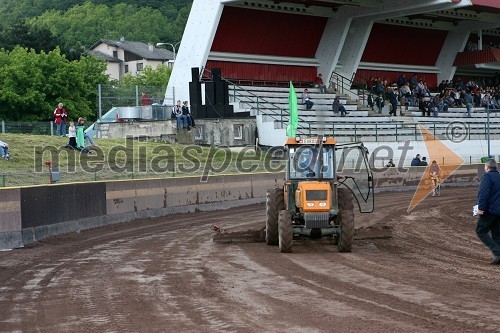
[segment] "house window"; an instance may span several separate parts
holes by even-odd
[[[118,51],[113,51],[113,56],[114,58],[118,58]]]
[[[137,70],[138,72],[143,70],[143,63],[137,63]]]
[[[124,65],[124,72],[127,73],[129,72],[129,65]]]
[[[234,126],[233,124],[234,138],[234,139],[239,140],[243,140],[243,126],[245,125],[239,124],[235,124]]]

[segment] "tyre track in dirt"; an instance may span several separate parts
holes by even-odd
[[[51,238],[24,249],[0,253],[0,331],[83,331],[282,332],[368,331],[373,332],[457,332],[500,331],[500,281],[500,267],[488,265],[489,253],[476,237],[470,212],[477,188],[444,189],[440,198],[428,198],[409,214],[406,210],[414,192],[380,193],[377,197],[376,213],[356,216],[356,225],[367,230],[380,230],[381,226],[392,228],[392,239],[356,239],[352,253],[340,253],[326,238],[318,241],[303,239],[294,241],[294,253],[280,254],[278,247],[257,243],[216,244],[212,242],[209,224],[215,223],[231,231],[258,229],[265,224],[265,205],[256,205],[221,211],[178,215],[117,225]]]

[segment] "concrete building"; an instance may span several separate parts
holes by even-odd
[[[160,64],[167,64],[174,59],[173,53],[163,48],[157,48],[152,44],[148,44],[136,41],[127,41],[122,37],[119,41],[103,39],[99,41],[89,48],[89,53],[104,60],[108,63],[106,72],[112,80],[120,80],[126,75],[137,75],[141,73],[143,69],[149,66],[155,70]]]

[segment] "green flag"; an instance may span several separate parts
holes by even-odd
[[[293,85],[291,81],[290,80],[289,102],[289,122],[287,128],[287,132],[286,130],[287,137],[295,138],[298,125],[298,113],[297,96]]]

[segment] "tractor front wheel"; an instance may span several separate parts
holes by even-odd
[[[293,235],[292,216],[291,212],[285,210],[281,210],[279,214],[278,228],[279,240],[279,244],[280,252],[287,253],[292,252],[293,240]]]

